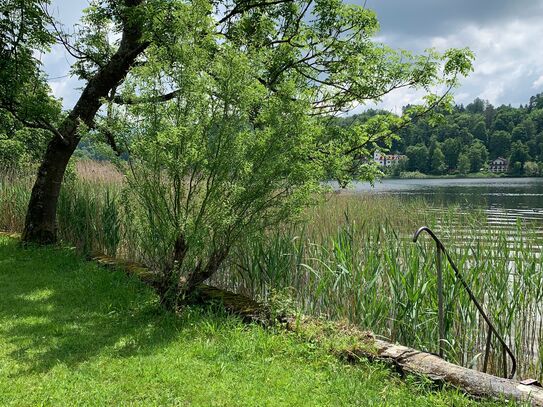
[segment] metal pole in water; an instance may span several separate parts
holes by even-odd
[[[444,356],[444,347],[445,335],[444,318],[443,295],[443,287],[442,264],[442,253],[440,245],[436,243],[436,247],[437,253],[436,252],[437,272],[437,283],[438,305],[439,341],[439,355],[442,359]]]
[[[484,360],[483,365],[483,372],[486,373],[487,371],[490,353],[491,343],[492,332],[492,328],[489,324],[488,326],[488,330],[486,343]]]
[[[444,254],[449,264],[453,270],[456,278],[462,285],[466,291],[482,317],[487,324],[489,329],[487,337],[487,345],[485,351],[485,359],[483,369],[485,372],[488,366],[489,353],[491,344],[491,334],[493,333],[502,345],[503,359],[504,377],[513,378],[515,374],[517,366],[515,355],[509,347],[504,339],[497,331],[489,318],[483,309],[482,305],[478,301],[466,281],[462,276],[456,265],[442,243],[433,232],[432,230],[425,226],[423,226],[416,231],[413,237],[413,242],[417,242],[418,237],[422,231],[426,231],[435,241],[437,250],[436,257],[438,273],[437,279],[438,291],[438,311],[440,344],[439,349],[439,356],[443,359],[444,351],[444,344],[445,340],[444,335],[443,295],[442,267],[441,262],[442,254]],[[507,353],[511,359],[511,371],[508,376],[507,362],[506,359]]]

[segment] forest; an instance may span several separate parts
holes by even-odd
[[[439,119],[425,117],[417,118],[398,131],[399,137],[393,141],[390,152],[407,156],[396,165],[386,169],[390,175],[398,176],[402,173],[417,172],[434,175],[443,175],[447,174],[464,175],[472,173],[487,174],[489,161],[502,157],[509,161],[509,168],[506,175],[523,176],[540,176],[543,171],[543,93],[531,97],[527,104],[516,107],[509,105],[494,106],[487,101],[477,98],[473,102],[466,105],[458,104],[448,111],[443,110]],[[364,113],[343,118],[339,120],[343,125],[348,126],[376,115],[387,115],[392,113],[379,110],[369,110]]]

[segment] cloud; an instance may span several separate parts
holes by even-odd
[[[476,59],[473,73],[463,81],[462,92],[469,93],[470,100],[477,96],[487,99],[494,104],[505,104],[510,103],[515,105],[526,103],[533,92],[533,86],[540,78],[543,62],[543,54],[535,51],[540,48],[540,42],[543,37],[543,26],[537,23],[534,18],[526,18],[522,20],[515,19],[507,22],[489,24],[485,26],[468,25],[457,32],[442,38],[432,43],[442,49],[449,47],[469,46],[476,53]]]
[[[376,11],[381,23],[382,31],[390,35],[404,37],[420,37],[437,36],[451,33],[465,26],[473,24],[483,26],[490,24],[497,24],[509,21],[513,18],[523,19],[543,15],[543,1],[539,0],[457,0],[453,1],[447,0],[354,0],[358,4],[366,3],[366,7]]]
[[[367,7],[376,9],[380,18],[382,30],[379,38],[392,47],[422,52],[430,46],[442,51],[452,47],[460,48],[468,47],[475,52],[474,72],[467,78],[462,80],[461,88],[456,89],[456,102],[465,104],[470,103],[476,96],[486,99],[495,105],[508,104],[516,105],[525,104],[534,93],[534,89],[541,91],[543,84],[543,53],[536,51],[541,48],[540,42],[543,37],[543,25],[539,24],[543,17],[543,0],[490,1],[484,0],[475,2],[466,0],[449,1],[441,0],[367,0]],[[414,103],[421,98],[419,92],[408,92],[404,91],[390,95],[378,106],[393,107],[405,102]]]
[[[402,107],[411,104],[419,104],[423,103],[423,96],[426,94],[422,91],[416,91],[405,88],[402,88],[387,95],[376,105],[378,108],[386,110],[396,114],[402,114]]]
[[[74,59],[72,58],[61,45],[54,45],[49,53],[39,55],[35,55],[41,62],[44,70],[49,78],[48,82],[54,96],[63,100],[63,107],[66,109],[72,108],[79,96],[81,83],[77,78],[70,76],[69,71]],[[65,29],[72,31],[73,25],[77,23],[81,17],[84,8],[88,7],[89,3],[88,0],[70,0],[69,2],[60,0],[52,0],[49,10],[55,18],[62,23]]]
[[[51,52],[46,54],[37,56],[46,72],[48,79],[48,83],[51,89],[51,93],[57,98],[62,99],[63,107],[66,109],[72,108],[79,96],[79,89],[83,83],[79,79],[70,75],[70,68],[73,61],[73,57],[69,56],[62,46],[58,45],[52,47]]]
[[[75,104],[79,96],[80,92],[79,88],[81,87],[82,83],[80,80],[74,77],[66,77],[48,81],[48,83],[51,89],[51,93],[57,98],[62,99],[63,106],[66,110],[72,108]]]
[[[539,78],[534,81],[532,87],[535,89],[539,89],[543,87],[543,73]]]

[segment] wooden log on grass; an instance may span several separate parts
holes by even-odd
[[[543,406],[543,388],[533,385],[527,385],[515,380],[502,378],[463,367],[446,361],[435,355],[410,348],[405,346],[394,344],[374,338],[371,343],[359,349],[349,350],[349,357],[352,361],[353,356],[368,358],[372,360],[379,360],[394,365],[403,372],[426,376],[437,382],[449,384],[473,396],[484,398],[503,399],[514,400],[524,402],[529,402],[534,406]]]

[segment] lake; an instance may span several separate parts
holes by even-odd
[[[518,219],[537,222],[543,224],[543,178],[494,178],[484,179],[464,178],[462,179],[386,179],[372,187],[366,183],[356,183],[349,193],[367,193],[395,195],[406,199],[413,198],[424,199],[431,207],[438,208],[445,206],[457,205],[461,208],[468,209],[478,208],[486,211],[488,215],[488,221],[492,224],[514,223]]]

